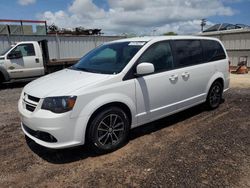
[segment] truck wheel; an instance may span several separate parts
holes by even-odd
[[[2,74],[0,72],[0,83],[1,85],[4,81],[4,78]]]
[[[212,85],[207,96],[206,103],[207,107],[210,109],[214,109],[218,107],[219,107],[219,106],[221,102],[223,90],[222,84],[218,81],[215,81]]]
[[[119,148],[125,144],[127,140],[129,131],[129,120],[127,114],[121,109],[117,107],[109,107],[98,113],[94,118],[90,125],[90,127],[88,133],[88,139],[89,143],[96,152],[101,153],[105,153],[113,151]]]

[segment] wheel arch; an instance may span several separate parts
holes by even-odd
[[[9,81],[10,79],[9,73],[6,71],[6,69],[0,66],[0,79],[3,78],[3,81]]]
[[[91,122],[93,121],[97,114],[101,112],[101,111],[110,107],[117,107],[121,109],[125,112],[129,119],[129,125],[131,130],[132,118],[132,113],[129,107],[125,103],[121,102],[117,102],[119,101],[115,102],[111,102],[103,105],[96,109],[91,115],[87,122],[87,125],[85,133],[85,142],[87,142],[87,135],[90,128]]]
[[[224,88],[224,82],[223,78],[220,77],[215,80],[214,81],[212,84],[215,82],[217,82],[217,81],[221,83],[222,84],[222,88]]]
[[[206,98],[207,96],[209,91],[212,85],[215,81],[219,81],[222,85],[224,91],[224,86],[225,80],[224,75],[221,73],[216,73],[216,74],[212,76],[207,85],[206,92]]]
[[[126,114],[127,115],[128,115],[130,125],[131,127],[132,119],[132,114],[130,109],[125,103],[121,102],[117,102],[119,101],[115,102],[111,102],[103,105],[96,109],[91,115],[88,121],[88,126],[90,123],[97,114],[103,110],[110,107],[117,107],[123,110]]]

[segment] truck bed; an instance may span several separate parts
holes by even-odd
[[[47,66],[65,66],[67,67],[72,65],[76,63],[79,59],[80,58],[68,58],[64,59],[52,59],[48,61]]]
[[[78,62],[79,58],[68,58],[64,59],[52,59],[47,62],[45,66],[45,72],[48,74],[53,72],[58,71],[60,70],[71,66]]]

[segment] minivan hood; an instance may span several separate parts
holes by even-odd
[[[30,95],[41,98],[49,97],[54,96],[59,96],[72,95],[72,92],[80,88],[85,87],[89,87],[101,82],[110,77],[112,75],[100,74],[92,73],[74,70],[69,69],[65,69],[60,71],[59,71],[40,78],[36,80],[32,81],[32,82],[25,86],[24,91]]]

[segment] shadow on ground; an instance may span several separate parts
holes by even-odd
[[[75,148],[61,149],[49,149],[41,146],[37,144],[33,141],[26,137],[26,141],[30,149],[36,154],[40,157],[47,161],[51,163],[58,164],[70,163],[76,161],[82,160],[87,158],[90,157],[94,157],[100,155],[93,151],[88,147],[84,145],[85,146],[73,147]],[[177,123],[181,122],[189,118],[197,115],[207,110],[206,109],[203,105],[199,105],[194,107],[176,114],[167,117],[150,123],[131,130],[129,140],[132,140],[154,132],[158,131],[162,129],[176,124]]]
[[[24,86],[30,82],[30,80],[27,80],[23,81],[9,82],[0,84],[0,90],[9,89],[19,88],[23,88]]]

